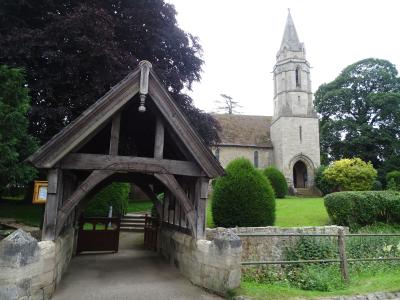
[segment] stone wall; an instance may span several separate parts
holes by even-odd
[[[240,239],[230,230],[223,229],[215,233],[213,241],[203,240],[195,240],[190,236],[179,232],[166,229],[162,229],[160,234],[159,245],[159,249],[160,253],[179,269],[182,274],[186,277],[194,284],[215,292],[219,294],[223,294],[228,290],[239,287],[241,278],[241,269],[240,260],[242,247]]]
[[[249,261],[277,261],[285,259],[284,255],[286,247],[293,247],[299,239],[298,237],[274,236],[240,236],[242,234],[334,234],[338,234],[338,229],[344,229],[345,233],[348,233],[348,227],[332,226],[322,226],[320,227],[290,227],[286,228],[282,227],[239,227],[231,229],[233,232],[239,235],[242,242],[242,253],[241,260],[242,262]],[[211,241],[214,237],[220,229],[207,229],[207,239]]]
[[[55,241],[43,241],[39,242],[29,234],[21,230],[16,231],[0,242],[0,300],[29,299],[35,300],[50,299],[63,274],[67,268],[73,253],[74,235],[72,228],[67,231]]]

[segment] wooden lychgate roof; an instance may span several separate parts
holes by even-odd
[[[73,153],[92,138],[108,123],[112,120],[113,116],[122,110],[134,96],[143,92],[143,82],[145,82],[147,97],[145,102],[151,101],[158,112],[163,118],[167,124],[171,134],[177,137],[206,177],[211,178],[224,174],[223,169],[184,115],[177,106],[174,101],[153,70],[151,70],[151,64],[147,62],[143,62],[103,96],[86,110],[76,119],[51,139],[26,160],[38,168],[43,169],[47,169],[56,168],[61,161],[68,155]],[[143,65],[150,66],[147,71],[147,77],[143,73]]]

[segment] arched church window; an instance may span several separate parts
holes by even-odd
[[[295,72],[295,76],[296,86],[297,88],[301,86],[301,73],[300,66],[297,66]]]
[[[257,169],[259,165],[259,157],[258,153],[259,155],[258,151],[254,151],[254,165]]]
[[[220,151],[218,147],[215,152],[215,156],[218,161],[219,161],[220,157]]]

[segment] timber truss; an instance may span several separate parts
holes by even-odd
[[[184,229],[197,238],[204,238],[205,230],[205,212],[209,179],[225,174],[222,168],[174,102],[153,71],[149,62],[141,61],[139,66],[70,124],[50,140],[27,160],[36,167],[47,171],[49,184],[42,235],[42,240],[54,240],[66,226],[74,224],[92,195],[111,182],[118,181],[135,183],[154,203],[162,222],[170,224],[176,228]],[[158,195],[164,192],[164,197],[161,202]]]

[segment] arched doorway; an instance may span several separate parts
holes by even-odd
[[[296,162],[293,167],[293,179],[294,187],[297,188],[306,188],[308,184],[308,179],[307,168],[304,162],[300,160]]]

